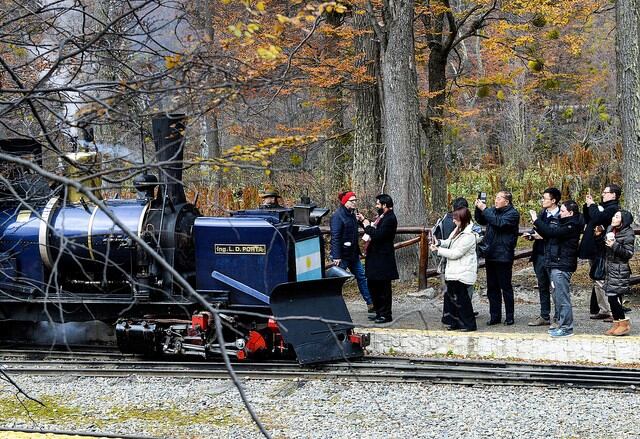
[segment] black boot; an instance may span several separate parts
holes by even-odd
[[[595,291],[595,285],[592,289],[590,301],[590,315],[594,315],[598,314],[600,310],[599,307]]]

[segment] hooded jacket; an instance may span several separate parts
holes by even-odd
[[[580,236],[584,227],[582,215],[575,213],[571,216],[563,218],[559,217],[551,219],[549,223],[545,223],[540,217],[533,223],[536,230],[544,239],[545,252],[544,250],[545,267],[549,269],[556,269],[565,272],[575,272],[577,268],[578,251]]]
[[[606,228],[611,223],[611,219],[619,209],[619,200],[611,200],[600,204],[602,205],[593,204],[589,206],[583,205],[583,215],[586,226],[584,230],[584,234],[579,249],[579,257],[582,259],[596,259],[598,249],[595,242],[594,233],[594,229],[597,225],[601,225]]]
[[[458,281],[469,286],[475,284],[477,276],[477,265],[476,244],[477,234],[473,232],[473,224],[469,224],[466,228],[455,237],[440,241],[440,246],[437,252],[439,256],[446,258],[447,262],[445,270],[445,281]]]
[[[629,293],[631,272],[629,261],[634,253],[634,244],[635,238],[633,229],[631,226],[633,222],[633,217],[631,213],[621,209],[622,223],[617,229],[610,225],[606,232],[615,232],[615,241],[611,247],[604,245],[604,234],[598,239],[604,247],[606,262],[606,273],[604,285],[604,289],[607,296],[615,296],[621,294],[625,294]]]

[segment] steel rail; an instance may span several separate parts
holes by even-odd
[[[237,375],[249,379],[342,379],[366,382],[419,382],[463,384],[468,385],[487,384],[539,386],[570,386],[575,387],[640,390],[640,371],[631,369],[586,366],[493,362],[474,360],[371,358],[364,361],[327,364],[314,367],[302,367],[290,362],[248,363],[234,363],[234,369]],[[3,360],[0,365],[8,374],[47,375],[63,375],[109,377],[137,375],[146,376],[205,378],[228,378],[228,373],[223,363],[215,362],[197,362],[77,360],[53,360],[47,361],[25,360]]]

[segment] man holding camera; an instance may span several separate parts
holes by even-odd
[[[488,208],[486,204],[486,195],[481,193],[475,203],[476,208],[474,216],[477,223],[486,226],[485,238],[481,247],[481,256],[485,258],[487,285],[487,295],[490,306],[490,318],[486,325],[495,325],[502,322],[502,302],[504,298],[505,308],[505,325],[514,325],[514,299],[512,281],[512,273],[516,242],[518,237],[520,216],[518,212],[512,205],[512,194],[504,190],[496,193],[494,207]]]
[[[545,241],[543,237],[534,230],[529,233],[522,234],[526,239],[534,241],[532,251],[531,261],[532,261],[538,284],[540,303],[540,314],[538,318],[528,323],[529,326],[541,326],[550,325],[551,299],[549,273],[545,266],[544,254],[545,246]],[[553,186],[544,190],[542,198],[542,210],[537,217],[541,221],[546,224],[558,219],[560,210],[559,205],[561,194],[559,190]],[[555,322],[557,319],[557,308],[554,317]]]
[[[583,208],[583,215],[585,224],[584,233],[579,249],[579,258],[589,260],[592,267],[598,255],[598,248],[596,245],[594,235],[594,229],[600,225],[603,231],[609,226],[614,215],[620,208],[619,201],[621,194],[621,187],[615,184],[611,184],[606,186],[602,193],[602,202],[599,206],[594,200],[590,193],[586,196]],[[604,289],[604,280],[594,280],[593,283],[590,308],[591,319],[612,321],[611,310]]]

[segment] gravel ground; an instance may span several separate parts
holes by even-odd
[[[270,434],[278,438],[400,438],[411,437],[438,438],[537,438],[560,437],[565,438],[640,437],[640,429],[633,414],[640,410],[640,395],[600,390],[435,385],[421,384],[382,384],[335,381],[245,381],[246,392]],[[0,384],[0,419],[3,427],[45,428],[71,430],[88,430],[119,434],[135,434],[169,438],[261,437],[241,403],[237,392],[228,381],[142,378],[88,378],[18,377],[21,385],[28,393],[48,402],[48,409],[32,409],[32,421],[15,401],[12,390],[4,383]]]

